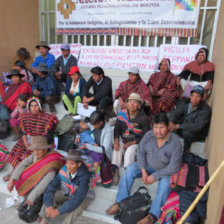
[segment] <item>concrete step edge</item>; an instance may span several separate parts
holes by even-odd
[[[88,218],[90,218],[105,222],[113,224],[120,224],[120,222],[119,222],[115,220],[114,220],[113,216],[109,216],[105,215],[90,211],[89,212],[87,208],[86,210],[84,210],[81,214],[81,216]]]

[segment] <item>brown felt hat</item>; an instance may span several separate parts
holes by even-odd
[[[84,158],[83,160],[82,155],[80,151],[76,150],[69,150],[69,151],[66,157],[65,156],[65,160],[71,160],[76,162],[80,162],[84,161]]]
[[[42,41],[41,40],[40,44],[36,45],[36,47],[38,50],[41,46],[42,47],[48,48],[49,51],[51,49],[46,42]]]
[[[49,145],[47,142],[47,138],[44,136],[34,136],[33,135],[31,144],[28,148],[28,149],[33,150],[38,150],[52,148],[52,145]]]

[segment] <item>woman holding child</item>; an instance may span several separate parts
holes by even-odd
[[[95,111],[91,114],[90,119],[91,126],[90,127],[93,134],[94,140],[90,140],[89,132],[85,131],[88,130],[88,126],[81,124],[80,127],[82,129],[80,135],[80,143],[82,143],[80,149],[85,153],[92,158],[93,162],[93,166],[95,173],[95,178],[97,182],[101,182],[100,171],[98,168],[103,160],[104,158],[104,150],[107,157],[110,161],[112,158],[112,130],[111,126],[107,123],[105,122],[104,118],[104,114],[99,111]],[[87,140],[82,140],[85,138]]]
[[[10,163],[12,165],[13,169],[14,170],[17,165],[23,160],[30,155],[33,151],[29,149],[29,147],[31,143],[31,137],[40,135],[42,136],[46,136],[48,140],[48,144],[52,144],[53,142],[53,133],[56,125],[58,121],[56,116],[42,112],[41,104],[39,99],[35,97],[28,99],[27,105],[27,109],[30,111],[21,114],[20,119],[20,127],[22,132],[22,136],[18,141],[16,145],[14,146],[9,154],[6,159],[6,162]],[[3,177],[3,179],[7,182],[10,177],[11,173],[10,173]]]

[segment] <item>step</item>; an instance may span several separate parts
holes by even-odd
[[[205,151],[205,142],[193,142],[190,149],[190,152],[194,153],[196,155],[200,156],[202,158],[207,159],[207,157]],[[183,146],[184,142],[183,144],[183,140],[181,137],[180,140]]]

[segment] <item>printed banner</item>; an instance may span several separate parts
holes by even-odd
[[[50,53],[54,55],[55,57],[56,58],[57,58],[62,55],[61,50],[61,48],[62,44],[50,44],[50,49],[51,47]],[[72,55],[78,59],[79,55],[82,45],[80,44],[70,44],[70,51]]]
[[[112,29],[125,28],[171,28],[192,29],[196,30],[200,5],[200,0],[56,0],[56,25],[57,33],[63,34],[71,33],[71,30],[86,30],[88,33],[88,30]]]
[[[81,67],[90,67],[99,66],[103,68],[113,68],[128,69],[131,67],[136,66],[142,71],[155,71],[155,67],[157,63],[158,54],[160,49],[156,47],[114,47],[106,46],[108,47],[98,46],[93,47],[89,46],[82,46],[78,64]]]
[[[194,60],[197,53],[200,48],[206,46],[198,45],[160,45],[159,57],[158,62],[159,62],[164,58],[169,58],[171,62],[171,69],[170,69],[174,74],[178,74],[182,71],[184,66],[188,63]]]

